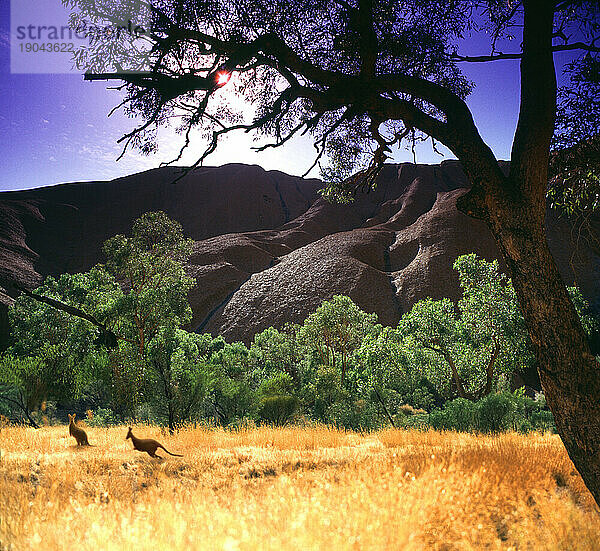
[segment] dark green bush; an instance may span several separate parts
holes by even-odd
[[[300,402],[294,394],[294,386],[293,381],[290,375],[281,371],[275,373],[269,378],[263,381],[258,390],[258,419],[277,425],[282,425],[290,421],[299,409]]]
[[[288,395],[272,395],[261,398],[258,414],[261,419],[276,425],[282,425],[290,421],[298,409],[299,403],[298,399],[294,396]]]
[[[513,413],[515,410],[515,403],[511,394],[505,393],[494,393],[486,396],[477,403],[478,429],[482,432],[494,433],[502,430],[506,430],[510,428],[513,420]]]
[[[394,420],[397,428],[424,430],[428,429],[431,425],[430,424],[430,414],[418,414],[407,416],[400,414],[395,416]]]
[[[435,404],[435,399],[431,392],[427,388],[417,387],[413,391],[408,397],[406,401],[416,409],[423,409],[429,411],[432,409]]]
[[[443,408],[432,411],[428,417],[428,425],[432,428],[440,430],[477,431],[488,433],[493,433],[512,429],[522,432],[556,430],[551,412],[544,409],[545,401],[536,401],[526,397],[521,391],[517,391],[513,394],[507,392],[490,394],[477,402],[473,402],[460,398],[446,403]],[[406,427],[406,422],[401,424]]]
[[[363,399],[354,400],[348,399],[342,402],[337,402],[331,405],[328,410],[328,422],[340,427],[359,431],[370,430],[374,430],[388,424],[387,420],[373,403]]]
[[[478,422],[478,416],[477,405],[473,402],[462,398],[458,398],[446,403],[443,409],[433,410],[429,416],[429,423],[432,428],[442,430],[471,431],[477,428]]]
[[[556,432],[556,428],[553,416],[550,411],[542,410],[532,412],[530,417],[530,421],[534,429],[535,430]]]
[[[350,397],[349,392],[342,387],[339,376],[335,368],[324,366],[320,366],[315,372],[310,382],[301,389],[301,395],[307,414],[315,420],[326,423],[332,422],[336,422],[335,416],[330,410],[339,404],[346,404]],[[345,409],[344,405],[341,410]]]

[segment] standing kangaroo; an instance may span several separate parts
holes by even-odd
[[[90,446],[86,432],[75,424],[75,420],[76,414],[68,414],[69,420],[69,434],[75,438],[78,446],[81,445],[85,445]]]
[[[182,457],[184,455],[175,454],[170,452],[161,444],[157,441],[153,439],[144,439],[138,438],[132,433],[132,429],[130,426],[126,438],[127,439],[131,439],[133,443],[134,449],[144,452],[148,453],[151,457],[160,458],[156,453],[157,448],[161,448],[167,453],[173,456]]]

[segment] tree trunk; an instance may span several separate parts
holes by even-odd
[[[521,62],[521,105],[511,158],[509,177],[502,176],[480,157],[470,155],[466,146],[459,156],[470,179],[474,184],[476,192],[459,201],[459,208],[468,214],[476,214],[487,222],[505,259],[536,355],[541,383],[548,405],[554,416],[558,432],[570,457],[596,501],[600,506],[600,366],[592,354],[580,321],[549,250],[545,230],[546,195],[550,144],[553,132],[556,107],[556,81],[552,47],[554,4],[545,0],[524,0],[523,55]]]
[[[548,405],[554,416],[558,431],[569,455],[598,504],[600,504],[600,366],[592,354],[580,321],[549,250],[543,228],[543,222],[532,221],[531,209],[522,209],[518,215],[513,211],[496,210],[494,228],[497,240],[504,254],[535,351],[541,383]]]
[[[168,421],[169,433],[172,434],[174,433],[174,416],[173,407],[171,401],[169,401],[168,406]]]
[[[375,386],[373,388],[375,394],[391,424],[394,428],[396,428],[394,420],[385,404],[384,400],[383,399]]]

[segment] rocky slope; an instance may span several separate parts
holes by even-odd
[[[195,170],[174,184],[176,168],[157,169],[107,182],[68,184],[28,191],[0,193],[0,303],[9,304],[15,281],[32,289],[47,275],[85,270],[101,260],[101,243],[111,235],[128,232],[134,219],[145,211],[162,210],[181,222],[186,233],[197,241],[188,269],[198,283],[189,295],[194,314],[192,328],[248,342],[257,331],[289,321],[301,321],[323,301],[336,294],[347,294],[366,311],[377,312],[383,324],[394,324],[415,301],[425,297],[458,297],[458,279],[451,267],[456,256],[473,251],[488,259],[498,258],[498,250],[486,226],[457,212],[456,199],[467,191],[466,180],[458,162],[448,160],[440,165],[386,165],[375,192],[359,194],[351,205],[331,205],[318,196],[319,180],[304,180],[278,172],[267,172],[259,167],[236,164]],[[600,311],[600,255],[597,226],[592,235],[578,230],[549,210],[546,223],[552,250],[566,283],[576,283]]]

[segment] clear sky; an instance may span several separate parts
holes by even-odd
[[[106,90],[107,82],[84,82],[80,74],[11,74],[10,57],[10,2],[1,2],[0,7],[0,180],[0,190],[23,189],[71,181],[106,180],[156,167],[163,161],[171,160],[179,150],[180,138],[169,128],[159,134],[159,153],[148,157],[129,152],[120,162],[115,161],[122,148],[115,142],[124,133],[132,128],[135,121],[118,112],[108,118],[107,114],[119,101],[118,92]],[[468,101],[481,134],[499,159],[508,159],[517,118],[519,77],[517,61],[498,61],[485,64],[468,64],[464,71],[477,85]],[[249,148],[255,144],[246,134],[237,134],[224,141],[215,153],[206,160],[205,165],[219,165],[231,162],[258,164],[267,169],[277,169],[292,174],[301,174],[313,163],[314,151],[310,139],[298,139],[281,148],[258,154]],[[433,151],[429,142],[417,149],[417,162],[438,163],[445,158],[453,158],[449,151],[443,158]],[[192,163],[203,149],[204,143],[196,139],[182,164]],[[413,161],[411,151],[401,150],[395,153],[394,161]],[[483,44],[480,53],[488,53]],[[311,175],[318,176],[316,169]]]

